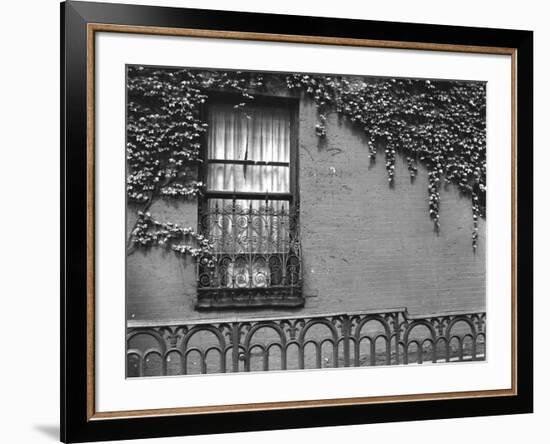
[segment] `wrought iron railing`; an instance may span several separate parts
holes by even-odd
[[[206,236],[212,244],[213,256],[199,261],[198,274],[198,288],[197,309],[213,309],[257,306],[303,306],[302,292],[301,255],[297,210],[289,210],[289,203],[285,201],[253,200],[238,200],[234,199],[210,199],[202,210],[199,224],[200,232]]]
[[[337,367],[416,364],[458,361],[485,360],[486,313],[455,313],[418,317],[409,316],[405,309],[382,312],[359,312],[295,317],[213,321],[195,321],[180,325],[129,325],[127,332],[127,377],[278,370]]]

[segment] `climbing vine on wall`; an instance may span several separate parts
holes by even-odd
[[[153,218],[149,212],[140,211],[138,211],[137,220],[133,232],[134,242],[144,246],[153,245],[165,246],[176,253],[184,255],[187,254],[195,258],[199,258],[204,261],[204,265],[210,267],[214,266],[212,251],[213,247],[210,241],[204,236],[198,233],[192,228],[185,228],[170,222],[161,222]]]
[[[428,169],[429,214],[437,231],[440,227],[439,203],[441,184],[454,183],[464,195],[471,196],[473,220],[472,244],[475,251],[478,235],[478,219],[485,216],[486,166],[486,100],[485,84],[481,82],[470,82],[375,78],[354,78],[295,74],[286,77],[288,88],[303,90],[314,100],[318,109],[319,121],[315,130],[320,137],[325,137],[327,114],[332,109],[354,122],[366,133],[371,159],[374,160],[379,149],[384,149],[386,168],[390,185],[394,182],[396,151],[405,156],[411,179],[417,175],[417,163],[422,162]]]
[[[201,139],[208,125],[201,119],[201,105],[207,100],[207,91],[213,90],[230,91],[240,94],[242,101],[235,108],[242,107],[253,98],[248,92],[262,86],[262,75],[253,73],[157,69],[138,66],[130,66],[127,73],[127,131],[126,154],[128,169],[126,189],[129,203],[137,205],[139,209],[137,220],[131,231],[128,250],[130,254],[138,247],[162,246],[178,253],[211,259],[211,246],[207,241],[195,233],[192,228],[182,228],[170,222],[155,221],[148,211],[154,201],[160,198],[168,199],[172,198],[183,199],[195,198],[201,194],[204,184],[196,179],[196,167],[201,161]]]
[[[327,137],[327,113],[334,111],[355,123],[366,134],[371,160],[375,161],[378,151],[384,151],[389,184],[394,182],[396,152],[405,156],[411,178],[417,176],[417,163],[422,163],[428,170],[429,215],[438,231],[440,227],[439,205],[441,186],[453,182],[463,194],[471,197],[473,221],[472,244],[476,249],[478,219],[485,216],[486,168],[485,85],[479,82],[440,81],[295,74],[263,74],[247,72],[149,68],[134,66],[128,68],[127,149],[128,174],[127,181],[127,199],[139,206],[141,212],[131,233],[130,243],[134,247],[161,245],[180,253],[209,258],[212,250],[207,240],[198,237],[191,228],[177,228],[169,222],[159,222],[146,214],[156,198],[193,199],[201,194],[204,184],[196,179],[196,167],[201,161],[201,140],[208,126],[201,116],[201,106],[208,98],[209,91],[217,90],[238,93],[243,100],[234,108],[245,108],[254,95],[267,89],[284,89],[309,96],[318,108],[318,122],[314,130],[319,137]]]

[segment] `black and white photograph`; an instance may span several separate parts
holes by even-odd
[[[0,442],[11,444],[140,442],[198,444],[386,443],[431,444],[543,442],[550,415],[550,354],[542,350],[548,347],[550,219],[549,191],[550,141],[547,119],[550,90],[550,29],[543,2],[464,1],[451,6],[435,0],[375,2],[344,0],[325,2],[227,0],[31,0],[3,5],[2,134],[2,269],[0,284],[3,298],[2,423]]]
[[[239,71],[197,67],[126,65],[126,378],[138,377],[416,365],[473,365],[486,360],[486,221],[486,82],[461,79],[381,77],[318,73]]]

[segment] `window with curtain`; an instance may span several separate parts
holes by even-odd
[[[248,306],[303,306],[301,291],[301,262],[297,203],[295,176],[295,167],[292,163],[295,153],[295,110],[291,101],[283,99],[265,104],[246,105],[243,109],[228,101],[214,101],[208,105],[208,136],[204,169],[206,192],[200,208],[200,230],[214,245],[214,266],[208,267],[203,263],[199,265],[199,289],[198,308],[214,308]]]

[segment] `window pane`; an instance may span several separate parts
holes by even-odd
[[[260,107],[248,105],[244,108],[235,109],[231,104],[211,104],[209,108],[209,132],[208,159],[245,160],[272,162],[289,162],[290,140],[290,114],[287,108],[269,107]]]
[[[300,285],[300,250],[296,235],[296,222],[293,215],[289,211],[289,201],[277,201],[217,199],[209,199],[201,218],[201,231],[206,234],[213,246],[213,253],[215,257],[214,266],[201,274],[201,286],[213,288],[266,288],[277,286],[295,287]]]
[[[257,254],[283,253],[289,251],[290,228],[289,201],[271,201],[267,202],[259,200],[208,199],[208,209],[202,220],[203,229],[207,234],[208,239],[213,243],[215,254],[244,254],[248,253]]]
[[[289,192],[289,167],[274,166],[268,165],[241,165],[229,164],[209,163],[208,168],[207,190],[212,191],[224,191],[274,193],[284,193]]]

